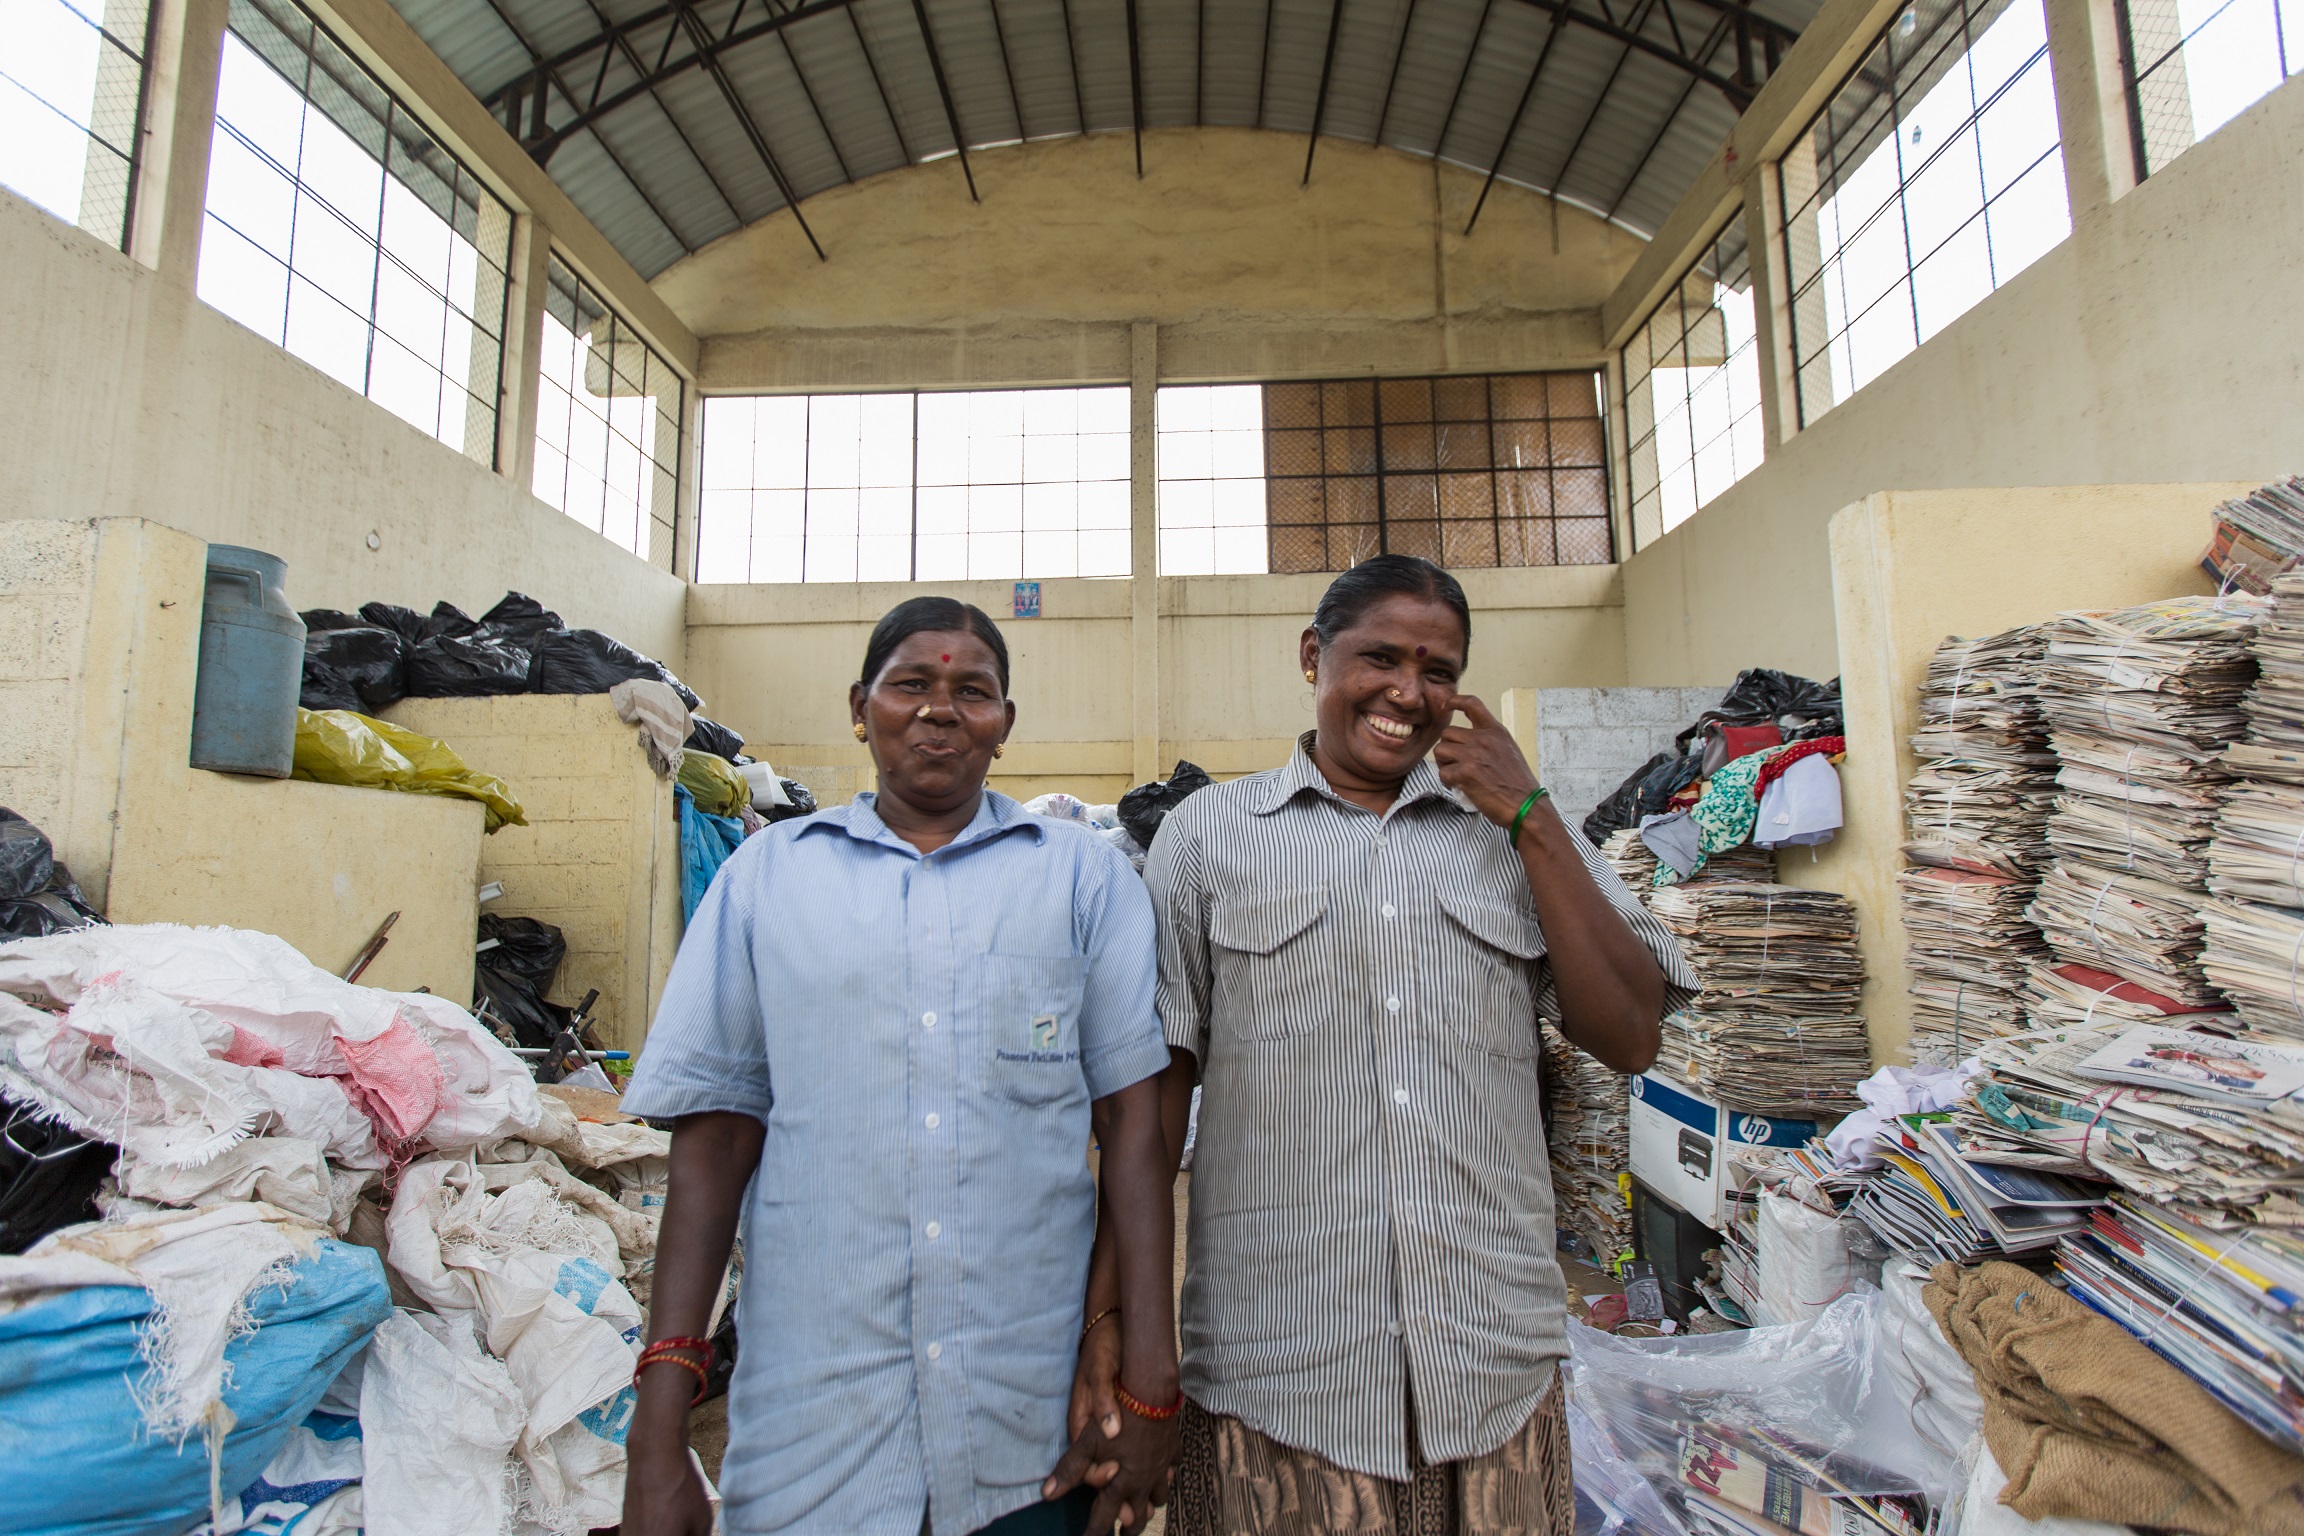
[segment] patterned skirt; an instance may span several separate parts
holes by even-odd
[[[1431,1466],[1422,1459],[1412,1416],[1406,1428],[1411,1479],[1402,1483],[1339,1468],[1312,1453],[1284,1446],[1231,1417],[1210,1414],[1187,1399],[1182,1418],[1182,1445],[1166,1527],[1171,1536],[1542,1536],[1573,1536],[1574,1503],[1564,1386],[1557,1374],[1527,1425],[1496,1450],[1466,1461]]]

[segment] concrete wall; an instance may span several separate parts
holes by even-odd
[[[601,628],[678,668],[683,640],[681,581],[624,552],[529,494],[526,488],[436,441],[194,298],[189,268],[156,272],[3,190],[0,194],[0,441],[0,519],[143,517],[212,541],[251,545],[287,560],[289,597],[299,608],[388,600],[427,609],[442,597],[478,613],[512,586],[532,593],[575,625]]]
[[[1741,666],[1771,665],[1822,678],[1838,666],[1827,525],[1839,510],[1879,490],[2267,480],[2304,468],[2304,294],[2294,251],[2304,215],[2304,89],[2290,82],[2114,203],[2076,207],[2073,236],[1895,367],[1786,442],[1772,443],[1764,465],[1624,566],[1628,677],[1638,684],[1726,683]],[[2020,540],[2011,531],[1981,525],[1958,580],[1973,580],[1985,565],[2054,584],[2105,535],[2081,523],[2066,526],[2061,543]],[[2206,519],[2188,514],[2173,542],[2205,547]]]
[[[206,547],[199,539],[140,520],[14,521],[0,525],[0,800],[46,831],[88,895],[115,922],[169,922],[249,928],[277,934],[325,969],[343,971],[389,912],[403,914],[364,982],[400,991],[423,985],[454,999],[469,997],[482,811],[473,801],[197,771],[188,762]]]
[[[916,589],[899,583],[853,586],[701,586],[691,592],[688,681],[714,703],[713,714],[746,735],[749,750],[804,780],[821,765],[868,773],[868,756],[850,734],[846,698],[873,622]],[[1311,695],[1296,664],[1297,642],[1329,578],[1324,576],[1166,578],[1160,581],[1158,736],[1161,773],[1183,756],[1224,777],[1276,765],[1311,724]],[[957,583],[935,589],[983,607],[1000,620],[1011,651],[1019,724],[993,786],[1021,798],[1056,789],[1109,802],[1132,783],[1132,621],[1128,581],[1043,581],[1041,619],[1010,620],[1008,582]],[[1474,611],[1474,641],[1465,686],[1499,708],[1506,689],[1536,685],[1602,687],[1623,681],[1621,608],[1613,566],[1460,572]]]
[[[708,391],[908,388],[987,383],[1115,382],[1129,377],[1129,323],[1159,325],[1162,379],[1188,380],[1594,366],[1602,353],[1597,308],[1644,245],[1629,232],[1510,184],[1497,184],[1471,237],[1462,233],[1481,188],[1478,174],[1403,153],[1324,139],[1307,186],[1302,136],[1236,128],[1173,128],[1146,133],[1141,180],[1128,135],[1092,135],[982,151],[970,157],[983,201],[971,204],[956,161],[898,171],[810,198],[807,216],[831,258],[819,264],[784,215],[731,235],[660,274],[654,288],[704,343],[698,377]]]
[[[1905,934],[1894,883],[1903,862],[1903,787],[1918,767],[1908,745],[1918,717],[1918,689],[1933,651],[1948,636],[1977,637],[2079,608],[2111,607],[2212,590],[2196,563],[2207,508],[2247,487],[2215,482],[2195,485],[2085,486],[2011,490],[1893,492],[1873,495],[1832,518],[1829,539],[1849,751],[1841,772],[1845,829],[1812,860],[1792,851],[1778,860],[1780,880],[1843,892],[1856,903],[1867,978],[1863,1007],[1877,1063],[1901,1058],[1909,1033]],[[2053,550],[2052,559],[1978,559],[1979,549]]]
[[[1564,818],[1577,825],[1632,772],[1658,753],[1673,750],[1674,738],[1722,698],[1720,688],[1545,688],[1532,690],[1536,749],[1532,763]]]
[[[634,728],[620,721],[606,695],[403,700],[385,712],[392,722],[448,742],[475,767],[504,778],[522,804],[527,826],[506,826],[486,839],[479,853],[478,879],[503,883],[505,893],[486,908],[495,915],[533,917],[560,927],[569,947],[548,999],[573,1006],[593,987],[602,993],[595,1014],[603,1041],[613,1048],[636,1048],[644,1037],[681,934],[679,846],[671,782],[654,775]]]

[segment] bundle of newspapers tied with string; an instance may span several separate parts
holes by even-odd
[[[1605,1267],[1633,1245],[1625,1181],[1629,1175],[1628,1118],[1630,1080],[1570,1043],[1552,1027],[1540,1031],[1546,1099],[1545,1128],[1556,1207],[1556,1224],[1579,1235],[1589,1247],[1592,1261]]]
[[[1655,889],[1656,855],[1642,840],[1636,827],[1612,832],[1600,848],[1602,858],[1644,905]],[[1692,881],[1773,881],[1775,877],[1775,851],[1746,843],[1711,855]]]
[[[2260,598],[2175,598],[2119,610],[2065,614],[2052,623],[2038,689],[2058,759],[2058,795],[2046,834],[2056,859],[2028,910],[2058,961],[2110,973],[2188,1008],[2215,1008],[2224,1000],[2200,967],[2210,845],[2229,772],[2223,754],[2248,723],[2240,705],[2257,672],[2251,642],[2267,605]]]
[[[1702,986],[1696,998],[1664,1020],[1658,1068],[1669,1077],[1730,1108],[1786,1117],[1836,1116],[1860,1107],[1854,1087],[1870,1070],[1868,1041],[1859,1008],[1864,974],[1856,943],[1856,910],[1846,897],[1833,892],[1759,882],[1697,881],[1652,891],[1649,909],[1679,941]]]
[[[2035,624],[1979,639],[1949,638],[1937,648],[1921,686],[1919,726],[1910,744],[1921,765],[1906,788],[1908,869],[1897,880],[1909,947],[1912,1049],[1916,1062],[1941,1064],[1957,1061],[1980,1039],[2025,1028],[2022,992],[2028,970],[2048,952],[2025,911],[2049,852],[2044,831],[2055,793],[2056,760],[2033,684],[2047,646],[2046,627]]]

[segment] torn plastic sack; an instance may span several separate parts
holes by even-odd
[[[420,641],[409,650],[406,663],[406,687],[409,697],[491,697],[527,693],[533,660],[532,651],[516,642],[480,633],[435,636]]]
[[[319,782],[471,799],[480,802],[486,812],[485,831],[493,833],[505,825],[526,825],[523,809],[502,779],[472,770],[448,744],[355,712],[298,710],[293,777]]]
[[[0,1255],[20,1253],[51,1231],[97,1217],[95,1197],[119,1150],[98,1138],[86,1137],[22,1105],[0,1100]]]
[[[598,630],[560,630],[539,636],[529,682],[534,692],[549,694],[607,693],[617,682],[634,679],[657,680],[669,685],[691,711],[702,709],[702,700],[667,668]]]
[[[505,1365],[482,1350],[465,1317],[400,1310],[378,1327],[363,1374],[360,1420],[370,1468],[363,1483],[363,1512],[368,1536],[496,1536],[513,1526],[514,1505],[507,1461],[526,1420],[526,1404]]]
[[[55,858],[52,843],[39,828],[12,811],[0,807],[0,936],[33,937],[67,930],[103,921],[82,895],[63,862]]]
[[[1780,1324],[1808,1321],[1848,1291],[1852,1283],[1847,1243],[1840,1217],[1817,1210],[1786,1194],[1764,1191],[1759,1198],[1757,1252],[1759,1273],[1758,1322]]]
[[[714,815],[698,809],[687,787],[675,784],[674,791],[681,846],[683,923],[690,922],[717,872],[744,839],[742,824],[733,818]]]
[[[185,1530],[210,1515],[227,1491],[248,1487],[390,1310],[382,1268],[373,1252],[307,1235],[300,1255],[257,1205],[149,1218],[129,1226],[77,1229],[86,1252],[67,1251],[77,1233],[58,1233],[26,1256],[0,1259],[0,1296],[15,1291],[20,1304],[0,1312],[0,1450],[9,1474],[0,1480],[0,1528],[20,1536],[149,1536]],[[10,1271],[44,1266],[59,1278],[77,1270],[91,1277],[66,1287],[27,1292],[11,1284]]]
[[[684,748],[682,763],[678,773],[678,783],[689,791],[699,809],[716,817],[737,817],[741,808],[752,803],[751,786],[725,758],[710,752]]]
[[[398,634],[388,629],[365,625],[314,630],[308,623],[305,647],[305,694],[312,693],[316,670],[325,680],[339,679],[352,690],[356,703],[319,705],[303,700],[305,708],[351,707],[371,713],[389,706],[406,695],[406,646]]]
[[[710,753],[732,761],[742,754],[745,743],[743,738],[731,728],[702,716],[691,716],[691,730],[684,744],[686,747]]]
[[[531,649],[542,634],[566,628],[559,615],[547,609],[536,599],[518,591],[507,591],[503,598],[479,618],[478,627],[489,634],[507,639]]]
[[[195,1527],[188,1536],[363,1536],[362,1481],[365,1470],[358,1381],[366,1355],[356,1357],[302,1422],[292,1428],[257,1479],[225,1502],[219,1517]]]
[[[1170,778],[1139,785],[1126,792],[1118,803],[1118,819],[1139,845],[1149,851],[1159,827],[1171,810],[1192,794],[1209,786],[1213,781],[1203,769],[1187,761],[1179,760]]]
[[[1690,1530],[1703,1529],[1707,1511],[1734,1528],[1755,1529],[1763,1518],[1792,1529],[1841,1529],[1829,1504],[1873,1505],[1887,1530],[1929,1530],[1933,1513],[1956,1498],[1966,1469],[1916,1437],[1899,1385],[1881,1365],[1880,1294],[1869,1288],[1844,1296],[1809,1322],[1723,1333],[1634,1340],[1617,1338],[1571,1321],[1570,1401],[1588,1415],[1613,1458],[1640,1469],[1665,1507]]]
[[[1575,1503],[1574,1536],[1688,1536],[1684,1526],[1664,1504],[1639,1469],[1618,1456],[1609,1440],[1572,1397],[1567,1406]]]

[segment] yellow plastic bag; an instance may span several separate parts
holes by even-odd
[[[505,825],[526,825],[523,809],[502,779],[470,769],[455,751],[442,742],[348,710],[312,711],[299,708],[294,753],[293,777],[317,782],[467,798],[481,802],[486,814],[485,831],[492,833]]]
[[[751,800],[751,788],[729,761],[714,754],[694,749],[685,749],[677,781],[680,786],[688,789],[698,809],[712,815],[734,818]]]

